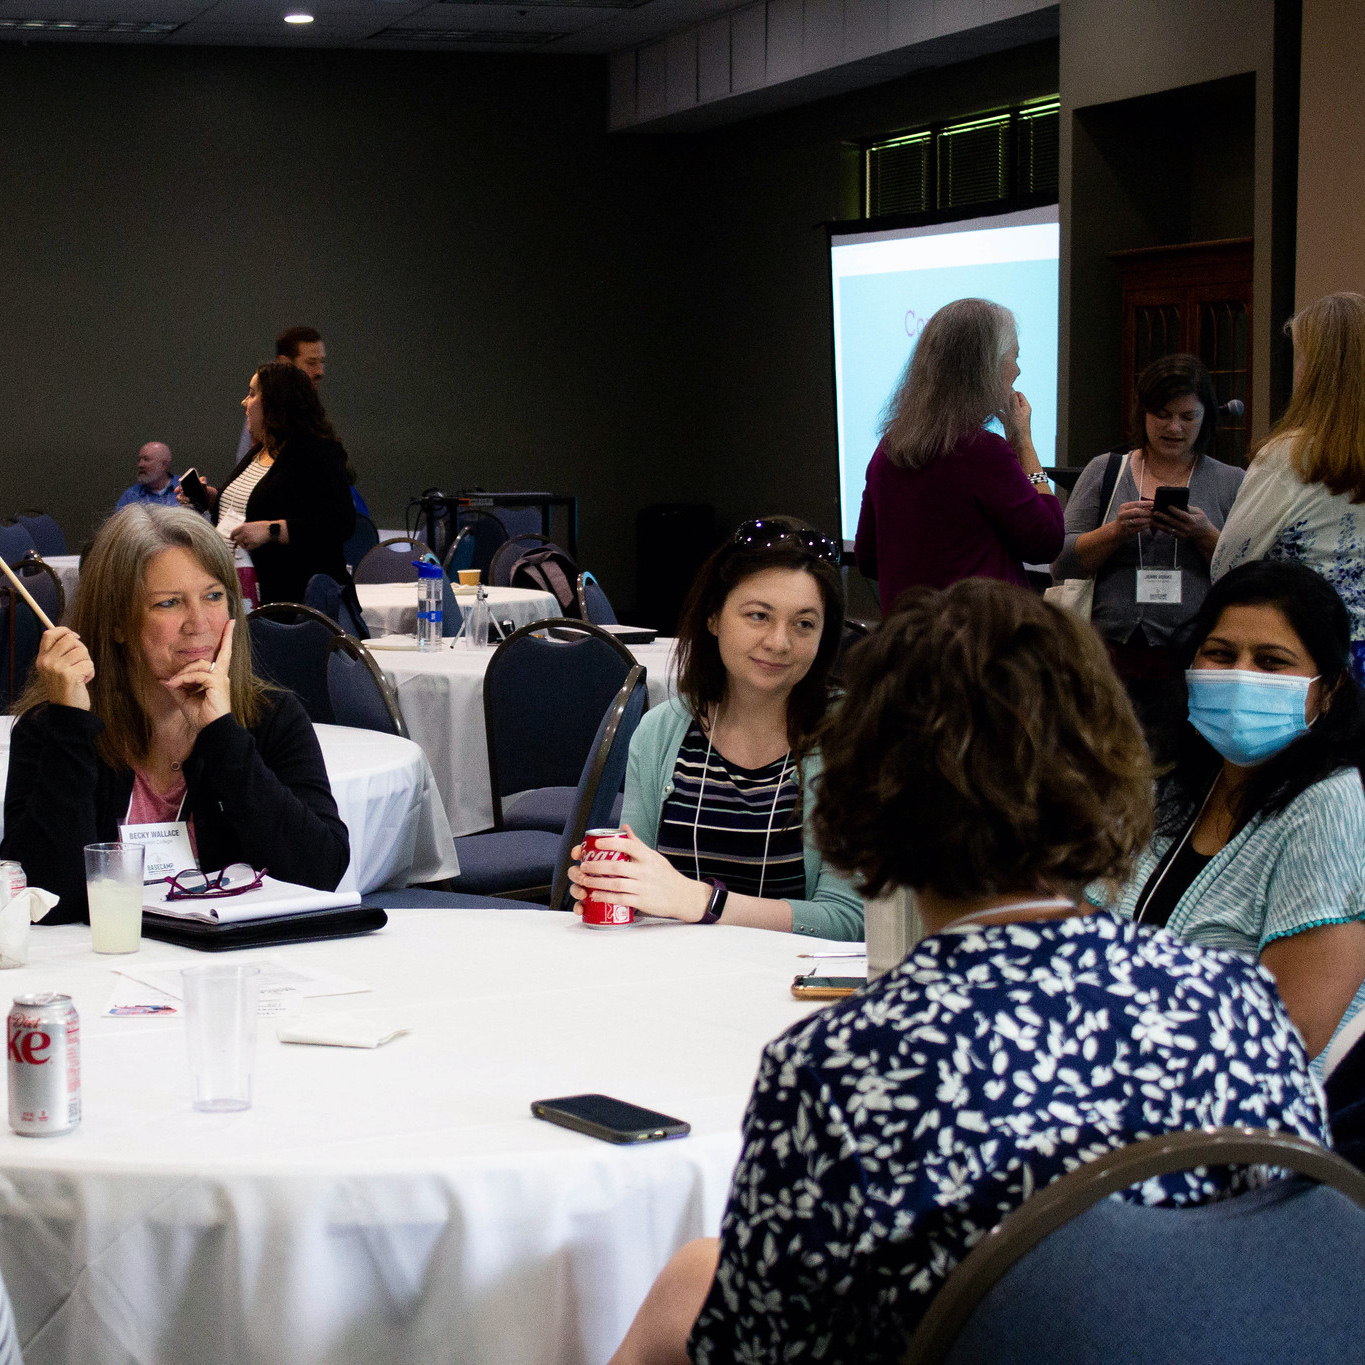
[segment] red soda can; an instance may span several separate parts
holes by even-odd
[[[81,1119],[79,1035],[79,1016],[68,995],[47,992],[17,997],[8,1018],[8,1094],[10,1127],[19,1135],[38,1137],[58,1136],[74,1131]]]
[[[599,893],[589,890],[581,903],[583,925],[596,928],[625,926],[633,922],[634,912],[632,907],[602,899]],[[600,848],[599,840],[620,837],[626,832],[620,829],[596,829],[585,832],[583,843],[584,850],[581,863],[585,866],[591,862],[606,861],[627,861],[626,852]]]

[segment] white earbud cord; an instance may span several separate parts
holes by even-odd
[[[697,881],[701,881],[699,854],[699,826],[710,761],[713,750],[713,731],[719,719],[719,714],[708,732],[708,744],[694,820],[694,864]],[[771,836],[777,806],[790,760],[790,748],[784,755],[781,773],[777,782],[767,828],[757,896],[762,899]]]

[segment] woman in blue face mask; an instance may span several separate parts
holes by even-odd
[[[1349,671],[1350,621],[1339,595],[1324,579],[1296,563],[1265,561],[1242,566],[1216,583],[1176,645],[1185,670],[1183,703],[1156,742],[1165,773],[1159,784],[1157,833],[1119,899],[1120,912],[1195,943],[1254,954],[1274,975],[1287,1008],[1315,1057],[1365,1000],[1365,706]]]

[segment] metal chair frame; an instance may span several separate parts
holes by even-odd
[[[1163,1134],[1137,1142],[1082,1165],[1043,1188],[1006,1216],[952,1271],[921,1320],[903,1359],[903,1365],[939,1365],[946,1360],[963,1326],[988,1293],[1020,1259],[1052,1233],[1110,1195],[1157,1176],[1175,1173],[1199,1166],[1262,1165],[1285,1168],[1338,1190],[1365,1210],[1365,1175],[1335,1153],[1296,1135],[1244,1128],[1221,1128]]]
[[[499,644],[490,660],[484,675],[483,702],[487,752],[495,831],[503,828],[502,800],[499,786],[491,695],[488,680],[496,671],[500,657],[518,641],[528,635],[547,633],[592,635],[608,643],[627,665],[627,673],[639,664],[632,653],[609,633],[585,621],[573,621],[562,617],[545,619],[530,623],[516,630]]]
[[[369,560],[381,552],[392,554],[396,553],[392,547],[400,545],[408,545],[413,547],[414,556],[419,558],[430,553],[430,547],[422,540],[410,537],[393,537],[380,542],[365,554],[356,566],[352,576],[354,583],[359,584],[371,582],[382,583],[417,581],[418,575],[414,569],[410,579],[392,579],[370,580],[362,577],[362,569]]]
[[[410,737],[401,712],[395,690],[363,642],[344,632],[331,639],[329,647],[329,659],[332,652],[342,652],[354,660],[362,662],[376,683],[398,736],[406,739]]]

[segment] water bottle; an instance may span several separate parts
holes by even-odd
[[[422,561],[412,561],[419,571],[417,625],[418,648],[421,653],[439,650],[442,646],[443,624],[443,571],[439,564]]]
[[[487,647],[489,637],[490,608],[485,587],[481,584],[474,602],[466,613],[465,620],[466,645],[471,648]]]

